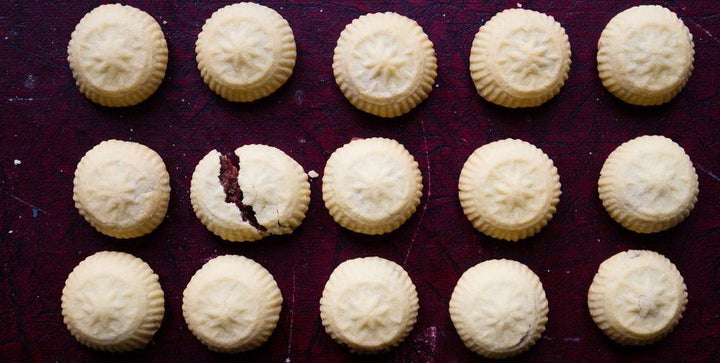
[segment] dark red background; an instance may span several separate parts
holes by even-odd
[[[66,60],[66,46],[74,26],[97,2],[4,1],[0,3],[0,209],[2,224],[0,232],[0,361],[253,361],[286,362],[326,361],[465,362],[480,358],[463,346],[448,317],[448,299],[461,272],[488,258],[510,258],[523,262],[538,274],[546,289],[550,310],[547,330],[532,349],[511,361],[720,361],[720,220],[717,207],[720,200],[720,80],[720,18],[715,1],[661,1],[683,19],[695,38],[695,69],[685,89],[671,103],[657,107],[632,107],[617,100],[603,88],[596,74],[596,43],[603,28],[613,15],[642,1],[521,1],[523,7],[551,14],[566,28],[572,47],[572,64],[568,81],[556,97],[539,108],[511,110],[485,103],[476,93],[468,72],[469,49],[476,30],[496,12],[517,5],[517,1],[415,1],[404,2],[264,1],[285,17],[294,30],[298,51],[297,64],[289,81],[275,94],[251,104],[230,103],[213,94],[201,80],[194,58],[194,43],[204,21],[224,3],[213,1],[127,1],[153,15],[163,27],[169,48],[169,62],[165,80],[153,97],[138,106],[118,109],[97,106],[79,94]],[[418,212],[397,231],[377,238],[344,231],[330,217],[321,200],[321,177],[311,180],[312,200],[305,222],[294,234],[250,243],[227,243],[209,233],[194,215],[189,199],[190,177],[198,160],[213,148],[227,153],[246,143],[264,143],[281,148],[308,170],[322,171],[329,154],[354,137],[393,137],[405,145],[419,162],[425,186]],[[346,101],[333,80],[331,65],[336,38],[347,23],[365,13],[392,10],[416,19],[434,43],[438,61],[437,84],[426,101],[407,115],[387,121],[361,112]],[[99,250],[127,251],[147,261],[159,276],[166,298],[166,313],[162,326],[146,350],[116,355],[93,351],[76,343],[61,321],[60,297],[66,276],[79,261]],[[562,194],[554,220],[536,236],[514,244],[494,240],[474,230],[463,214],[457,198],[457,178],[467,156],[482,144],[509,137],[520,138],[541,147],[554,161],[561,177]],[[71,198],[74,167],[85,152],[100,141],[112,138],[137,141],[154,149],[163,157],[171,177],[172,194],[167,218],[153,234],[134,240],[116,240],[99,234],[76,212]],[[644,134],[664,134],[683,146],[693,161],[701,182],[698,204],[686,221],[664,233],[641,235],[624,230],[608,216],[597,197],[596,182],[604,159],[619,143]],[[188,331],[181,314],[182,292],[193,273],[208,259],[226,253],[245,255],[261,263],[273,274],[283,292],[284,302],[279,324],[267,343],[253,352],[230,356],[209,352]],[[375,254],[402,264],[417,286],[421,305],[416,326],[401,346],[387,353],[370,357],[353,355],[323,332],[317,305],[325,282],[335,266],[347,259]],[[676,264],[686,280],[690,300],[684,317],[673,333],[652,346],[627,348],[614,344],[595,327],[586,307],[586,293],[598,265],[612,254],[631,248],[657,250]]]

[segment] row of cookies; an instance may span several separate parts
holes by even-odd
[[[407,17],[391,12],[367,14],[356,18],[340,33],[333,57],[333,74],[342,93],[358,109],[382,117],[395,117],[408,112],[428,97],[436,78],[437,62],[433,44],[418,23]],[[84,16],[77,25],[68,46],[68,62],[81,92],[94,102],[107,106],[130,106],[145,100],[158,88],[164,76],[168,57],[167,45],[161,27],[148,13],[126,5],[100,5]],[[568,77],[571,52],[568,37],[561,25],[549,15],[527,9],[507,9],[497,14],[480,27],[472,44],[469,70],[478,92],[487,101],[506,107],[530,107],[539,106],[556,95]],[[286,20],[273,9],[252,2],[244,2],[226,6],[214,12],[204,24],[196,42],[196,59],[203,81],[216,93],[229,101],[250,102],[269,95],[285,83],[292,73],[296,59],[296,46],[293,32]],[[657,105],[669,101],[684,87],[693,69],[694,47],[691,33],[675,13],[657,4],[631,7],[612,18],[599,37],[597,58],[599,75],[603,84],[612,94],[629,103],[639,105]]]
[[[156,275],[147,263],[127,253],[103,251],[90,256],[79,263],[69,275],[62,293],[62,314],[68,330],[80,343],[95,349],[114,352],[132,351],[146,346],[160,326],[164,315],[164,295]],[[505,358],[525,352],[540,338],[548,320],[548,302],[540,278],[525,265],[515,260],[486,260],[465,271],[458,281],[449,300],[449,314],[458,334],[467,347],[480,355],[491,358]],[[242,256],[224,255],[209,260],[192,276],[183,293],[182,311],[187,327],[197,339],[213,351],[231,353],[251,350],[263,344],[273,332],[279,319],[283,301],[282,294],[271,273],[255,261]],[[388,350],[401,343],[412,330],[417,320],[419,301],[415,285],[403,267],[394,262],[378,257],[366,257],[348,260],[338,265],[328,278],[319,302],[320,317],[327,334],[356,353],[376,353]],[[641,345],[653,343],[666,335],[678,324],[687,303],[686,285],[676,267],[664,256],[651,251],[631,250],[616,254],[601,264],[588,291],[588,308],[595,323],[613,340],[626,345]]]
[[[191,178],[190,197],[195,214],[211,232],[228,241],[254,241],[267,236],[292,233],[303,221],[310,201],[310,187],[307,174],[301,165],[282,151],[272,146],[252,144],[240,147],[228,156],[213,149],[199,161]],[[475,228],[492,238],[515,241],[534,235],[553,218],[561,193],[560,178],[552,160],[542,150],[527,142],[515,139],[504,139],[478,147],[467,159],[460,173],[458,184],[458,198],[465,214]],[[327,161],[322,178],[322,197],[329,212],[335,221],[347,229],[364,234],[383,234],[395,230],[413,214],[420,202],[423,187],[422,176],[416,161],[407,149],[395,140],[384,138],[354,139],[334,151]],[[82,157],[75,171],[73,199],[80,214],[101,233],[118,238],[134,238],[151,232],[163,221],[167,210],[170,192],[169,176],[162,159],[155,151],[139,143],[108,139],[96,145]],[[624,227],[639,233],[653,233],[671,228],[686,218],[695,205],[699,188],[697,175],[690,159],[681,146],[665,136],[640,136],[622,144],[609,155],[602,168],[598,182],[599,195],[609,215]]]

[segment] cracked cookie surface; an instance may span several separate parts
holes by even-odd
[[[307,175],[298,163],[279,149],[265,145],[252,144],[243,146],[235,150],[239,163],[237,169],[228,158],[215,150],[208,153],[196,166],[191,182],[190,196],[194,211],[203,224],[213,233],[228,241],[254,241],[270,235],[289,234],[302,223],[309,205],[310,195],[310,188]]]

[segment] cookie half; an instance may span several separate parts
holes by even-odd
[[[622,345],[643,345],[652,343],[667,335],[678,324],[687,303],[687,295],[686,286],[682,277],[675,265],[662,255],[652,251],[640,250],[628,250],[615,255],[602,262],[588,291],[588,306],[592,317],[597,326],[609,337]]]
[[[571,51],[568,37],[561,25],[550,16],[539,12],[523,9],[507,9],[497,14],[483,25],[476,34],[472,45],[470,57],[470,72],[478,93],[487,101],[510,108],[539,106],[553,97],[559,92],[568,76],[571,60]]]
[[[302,223],[310,201],[310,187],[307,174],[296,161],[279,149],[266,145],[252,144],[243,146],[234,151],[240,162],[236,167],[233,160],[215,150],[208,153],[196,166],[191,182],[190,196],[194,211],[203,224],[212,232],[225,240],[239,242],[257,240],[270,235],[290,234]]]
[[[183,302],[182,309],[184,318],[190,330],[197,339],[213,351],[228,353],[247,351],[258,347],[267,340],[277,325],[283,299],[279,288],[272,275],[258,263],[242,256],[224,255],[212,259],[194,274],[183,293]]]
[[[630,104],[646,106],[663,104],[669,101],[684,88],[693,70],[694,46],[692,35],[681,19],[675,13],[659,5],[643,5],[629,8],[618,14],[610,20],[601,34],[598,44],[597,60],[599,76],[603,84],[613,95]]]
[[[336,222],[346,228],[359,233],[370,234],[382,234],[395,230],[415,212],[422,194],[422,175],[414,158],[401,144],[394,140],[383,138],[355,139],[335,150],[326,163],[323,179],[322,189],[324,204]]]
[[[437,63],[432,43],[417,22],[404,16],[390,12],[363,15],[349,23],[341,33],[334,51],[333,70],[336,82],[347,99],[358,109],[382,117],[394,117],[407,113],[428,97],[436,76]]]
[[[476,353],[488,358],[506,358],[522,353],[534,345],[544,331],[547,320],[548,304],[543,287],[537,275],[525,265],[519,262],[505,259],[484,261],[467,270],[460,278],[450,299],[449,310],[452,322],[464,344]]]
[[[168,50],[162,29],[154,18],[142,10],[127,5],[110,4],[99,6],[88,13],[80,20],[72,34],[68,47],[68,62],[80,91],[93,102],[106,106],[114,107],[135,105],[143,101],[155,92],[163,80],[167,66]]]
[[[491,237],[512,241],[516,241],[533,235],[542,229],[553,217],[561,193],[559,177],[557,170],[552,161],[542,150],[527,142],[515,139],[506,139],[487,144],[475,150],[465,162],[459,178],[459,197],[464,213],[476,229]]]
[[[419,305],[416,289],[405,270],[399,265],[391,261],[377,257],[367,257],[349,260],[342,263],[332,272],[325,286],[320,303],[320,314],[325,331],[337,342],[345,345],[352,351],[358,353],[377,353],[388,350],[403,341],[415,324]]]
[[[601,170],[598,185],[599,196],[605,208],[613,219],[626,228],[639,233],[651,233],[666,230],[678,224],[686,218],[696,203],[699,189],[698,178],[690,158],[681,147],[670,139],[663,136],[653,135],[639,137],[623,143],[608,156]]]
[[[134,238],[150,233],[163,221],[167,211],[170,194],[169,175],[162,159],[155,151],[144,145],[134,142],[115,140],[102,141],[90,150],[82,157],[75,170],[73,194],[75,205],[81,215],[99,232],[117,238]]]
[[[71,334],[82,344],[94,349],[113,352],[122,352],[144,348],[159,328],[164,315],[164,294],[158,281],[158,277],[144,261],[127,253],[103,251],[90,256],[78,264],[69,275],[62,292],[61,305],[64,322]]]
[[[286,82],[292,73],[296,58],[296,46],[293,33],[287,21],[273,9],[251,2],[242,2],[226,6],[214,12],[204,24],[196,42],[196,59],[204,82],[217,94],[230,101],[248,102],[270,95]]]

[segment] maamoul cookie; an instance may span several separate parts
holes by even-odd
[[[293,33],[287,21],[273,9],[251,2],[242,2],[226,6],[214,12],[204,24],[196,42],[196,57],[203,80],[217,94],[230,101],[249,102],[269,95],[285,83],[292,73],[296,58],[296,46]]]
[[[349,23],[341,33],[334,51],[333,70],[336,82],[347,99],[358,109],[382,117],[394,117],[407,113],[425,99],[431,90],[437,73],[436,58],[432,43],[417,22],[404,16],[390,12],[363,15]]]
[[[182,309],[184,318],[190,330],[196,338],[211,350],[219,352],[232,353],[251,350],[263,344],[269,337],[277,325],[283,299],[279,288],[272,275],[258,263],[242,256],[224,255],[212,259],[194,274],[183,293],[183,302]]]
[[[653,251],[639,250],[628,250],[615,255],[602,262],[588,291],[588,306],[593,319],[597,325],[608,337],[623,345],[643,345],[653,343],[666,335],[678,324],[687,303],[687,295],[686,286],[681,275],[673,263],[663,256]]]
[[[117,238],[132,238],[141,236],[151,232],[160,224],[166,215],[170,193],[169,175],[162,159],[156,152],[144,145],[134,142],[115,140],[102,141],[90,150],[82,157],[75,170],[73,196],[76,207],[81,215],[99,232]]]
[[[164,315],[164,294],[158,281],[158,277],[144,261],[127,253],[104,251],[90,256],[78,264],[69,275],[62,292],[61,302],[63,320],[71,334],[82,344],[94,349],[113,352],[121,352],[139,349],[147,345],[153,335],[159,328]]]
[[[568,37],[561,25],[550,16],[539,12],[523,9],[507,9],[497,14],[483,25],[476,34],[472,45],[470,57],[470,72],[478,93],[488,101],[502,106],[514,108],[539,106],[557,94],[567,78],[571,62],[571,52]]]
[[[269,235],[290,234],[301,224],[308,208],[310,197],[310,187],[307,174],[295,160],[277,148],[265,145],[252,144],[243,146],[234,151],[240,162],[236,168],[230,157],[226,156],[215,150],[211,151],[198,163],[192,176],[190,194],[192,206],[197,216],[209,230],[225,240],[238,242],[258,240]]]
[[[681,147],[670,139],[663,136],[652,135],[639,137],[623,143],[610,154],[604,164],[599,176],[598,187],[599,195],[605,208],[613,219],[626,228],[639,233],[651,233],[666,230],[678,224],[687,217],[697,201],[698,190],[698,178],[690,158]]]
[[[561,193],[558,172],[551,159],[541,150],[529,143],[515,139],[506,139],[487,144],[475,150],[465,162],[459,178],[459,198],[464,212],[475,228],[489,236],[510,241],[516,241],[533,235],[543,228],[553,216]]]
[[[538,277],[525,265],[516,261],[502,259],[484,261],[467,270],[460,278],[450,299],[449,308],[451,319],[460,337],[468,348],[487,358],[504,358],[516,355],[527,350],[540,338],[547,322],[548,304],[543,287]]]
[[[415,324],[419,305],[415,286],[404,269],[394,262],[378,257],[367,257],[349,260],[342,263],[332,272],[325,286],[320,303],[320,315],[326,331],[335,341],[346,346],[355,353],[377,353],[388,350],[403,341]]]
[[[155,92],[164,78],[168,56],[167,44],[159,24],[147,13],[131,6],[116,4],[100,5],[88,13],[80,20],[72,34],[68,47],[68,61],[78,87],[83,94],[92,101],[105,106],[130,106],[142,102]]]
[[[346,228],[359,233],[370,234],[382,234],[395,230],[415,212],[422,194],[422,176],[417,163],[411,154],[397,141],[385,138],[369,138],[367,139],[356,139],[337,149],[329,158],[325,167],[322,186],[323,199],[326,207],[336,222]]]
[[[597,58],[599,76],[604,86],[615,96],[628,103],[638,105],[657,105],[668,102],[684,87],[693,70],[694,46],[692,35],[675,13],[659,5],[643,5],[629,8],[612,18],[603,31],[599,40]]]

